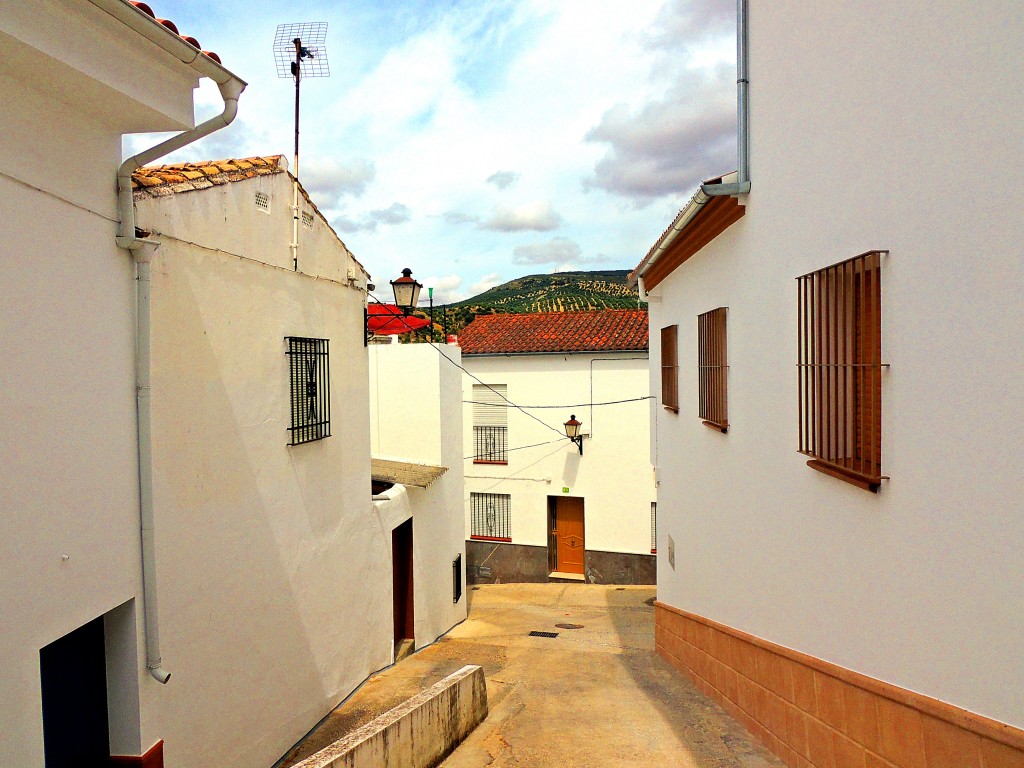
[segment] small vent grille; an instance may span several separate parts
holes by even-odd
[[[256,207],[265,212],[270,213],[270,202],[269,197],[265,192],[258,191],[255,195],[255,201]]]
[[[303,226],[309,229],[313,228],[314,219],[313,215],[307,212],[302,212],[302,222]]]

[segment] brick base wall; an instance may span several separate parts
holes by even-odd
[[[792,768],[1024,768],[1024,731],[1019,729],[817,659],[661,603],[656,603],[655,634],[656,650]]]

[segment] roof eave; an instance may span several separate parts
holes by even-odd
[[[708,184],[728,184],[734,182],[737,177],[737,173],[733,172],[707,181],[698,188],[687,204],[677,215],[671,224],[652,247],[637,267],[629,276],[630,284],[635,284],[661,257],[680,233],[685,230],[702,208],[712,198],[703,191],[703,187]]]

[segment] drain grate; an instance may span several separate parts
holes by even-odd
[[[528,634],[531,636],[537,637],[554,638],[558,636],[558,632],[536,631],[532,631]]]
[[[584,625],[571,623],[559,623],[554,626],[562,629],[573,630],[584,628]]]

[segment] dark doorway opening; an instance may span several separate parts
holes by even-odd
[[[411,652],[414,646],[414,593],[413,570],[413,520],[409,519],[397,527],[392,532],[393,583],[394,609],[394,637],[396,662],[400,657],[400,651]]]
[[[40,664],[45,764],[47,768],[106,768],[109,762],[109,743],[104,626],[104,618],[100,617],[40,649]]]

